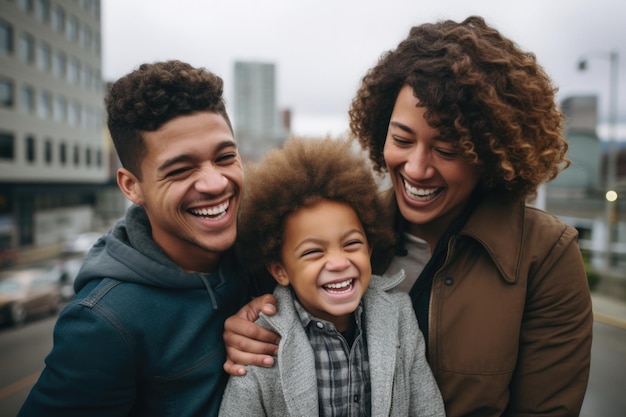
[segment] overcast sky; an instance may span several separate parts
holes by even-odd
[[[347,110],[362,77],[384,51],[394,48],[408,33],[411,26],[443,19],[461,20],[471,14],[478,14],[525,49],[533,51],[560,90],[559,99],[578,94],[598,94],[600,117],[606,120],[608,112],[609,67],[608,52],[615,49],[620,53],[619,106],[620,118],[626,120],[626,37],[626,2],[621,0],[259,0],[102,0],[103,77],[109,82],[136,68],[140,63],[177,58],[207,68],[224,78],[226,100],[231,101],[234,61],[239,60],[274,62],[277,67],[278,107],[292,109],[295,134],[337,133],[347,127]],[[577,61],[584,56],[592,56],[587,71],[577,71]]]

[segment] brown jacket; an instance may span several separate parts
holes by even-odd
[[[434,277],[429,310],[429,362],[441,390],[448,417],[470,416],[578,416],[588,382],[592,333],[592,314],[590,294],[575,230],[551,215],[520,203],[507,203],[491,198],[482,202],[475,210],[460,233],[449,241],[447,260]]]

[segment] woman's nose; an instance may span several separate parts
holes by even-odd
[[[404,167],[405,174],[411,179],[416,180],[426,179],[432,177],[435,171],[432,162],[432,155],[428,150],[418,146],[409,154]]]

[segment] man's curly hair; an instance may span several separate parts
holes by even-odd
[[[368,151],[375,170],[382,173],[386,170],[383,151],[390,119],[397,95],[404,85],[410,85],[421,106],[426,107],[426,119],[431,126],[439,129],[442,136],[451,140],[464,160],[481,167],[482,187],[518,200],[534,194],[539,184],[551,180],[570,164],[565,154],[568,146],[562,135],[563,115],[556,106],[555,97],[557,90],[532,53],[522,51],[516,44],[485,23],[481,17],[472,16],[459,23],[449,20],[415,26],[397,48],[383,54],[376,65],[366,73],[349,112],[351,132]]]
[[[142,132],[158,130],[162,125],[179,116],[201,111],[209,111],[222,115],[232,130],[231,124],[227,114],[223,97],[223,79],[203,68],[196,68],[187,63],[176,60],[168,61],[142,64],[135,70],[114,83],[105,99],[108,116],[108,127],[122,165],[136,176],[141,179],[140,165],[145,152]]]
[[[310,206],[324,200],[344,202],[353,208],[362,224],[367,238],[371,246],[390,242],[393,238],[386,226],[378,189],[371,167],[367,160],[358,153],[358,145],[354,148],[353,141],[328,138],[321,139],[292,138],[285,142],[282,148],[270,150],[257,164],[246,165],[246,186],[239,214],[237,249],[243,261],[252,269],[261,269],[270,262],[280,261],[285,222],[288,216],[301,208]]]

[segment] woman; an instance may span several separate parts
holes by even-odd
[[[462,22],[446,21],[414,27],[397,48],[386,53],[365,76],[349,111],[351,130],[368,152],[377,172],[388,172],[393,187],[388,196],[390,215],[398,237],[396,246],[375,251],[372,258],[375,272],[389,274],[403,268],[411,280],[403,289],[409,292],[427,347],[428,360],[443,396],[448,416],[515,416],[520,415],[578,416],[588,381],[592,327],[591,302],[576,231],[549,214],[524,204],[542,182],[550,181],[567,165],[567,144],[561,134],[563,118],[555,103],[555,88],[532,54],[524,51],[476,16]],[[266,344],[241,339],[242,335],[271,342],[271,337],[254,329],[241,318],[259,309],[259,303],[225,323],[229,357],[233,362],[257,364],[265,357],[245,355],[235,350],[263,353],[273,352]],[[230,362],[224,366],[232,374],[241,370]]]

